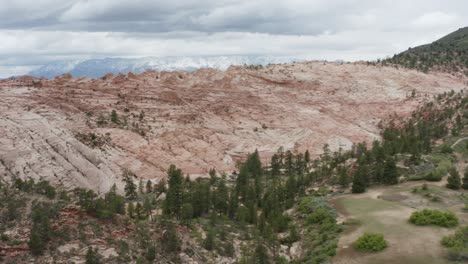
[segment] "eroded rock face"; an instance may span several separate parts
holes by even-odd
[[[120,186],[122,168],[129,168],[139,177],[156,181],[163,177],[169,164],[175,164],[193,176],[206,175],[210,168],[230,172],[235,170],[235,161],[258,148],[262,158],[267,159],[281,146],[285,149],[309,150],[314,155],[320,154],[324,144],[329,144],[331,150],[348,149],[353,142],[370,141],[379,137],[378,123],[392,115],[407,116],[421,103],[436,94],[465,88],[464,79],[446,74],[428,74],[400,69],[351,64],[310,62],[281,65],[274,65],[261,69],[250,67],[232,67],[225,72],[209,69],[200,70],[192,73],[148,71],[142,74],[108,75],[100,79],[75,78],[65,75],[51,80],[24,78],[0,81],[0,176],[41,177],[66,186],[82,186],[105,192],[115,182]],[[91,133],[101,138],[107,135],[111,141],[97,144]],[[117,112],[117,121],[111,118],[112,109]],[[90,137],[76,137],[79,132]]]

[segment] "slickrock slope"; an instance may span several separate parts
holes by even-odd
[[[172,162],[191,175],[204,175],[211,168],[230,172],[235,170],[235,161],[257,148],[263,158],[267,158],[281,146],[287,149],[310,150],[313,155],[320,154],[325,143],[333,150],[350,148],[352,142],[369,141],[379,137],[379,121],[389,118],[394,113],[403,117],[409,115],[416,106],[436,94],[465,88],[464,79],[446,74],[428,74],[400,69],[353,64],[309,62],[281,65],[274,65],[259,69],[252,67],[231,67],[225,72],[209,69],[200,70],[192,73],[148,71],[138,75],[108,75],[100,79],[75,78],[65,75],[51,80],[27,78],[0,81],[0,175],[41,178],[68,186],[82,186],[105,192],[114,182],[120,183],[122,168],[129,168],[139,177],[157,180],[165,175],[165,170]],[[116,110],[117,120],[111,121],[111,110]]]

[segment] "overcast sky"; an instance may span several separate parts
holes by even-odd
[[[194,0],[46,0],[0,0],[0,77],[22,74],[39,65],[55,60],[112,57],[228,55],[288,55],[310,59],[345,60],[376,59],[388,56],[414,46],[430,42],[461,27],[468,26],[468,1],[464,0],[324,0]]]

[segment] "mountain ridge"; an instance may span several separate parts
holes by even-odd
[[[262,65],[297,62],[305,60],[290,56],[243,55],[233,55],[231,56],[198,56],[176,57],[151,57],[129,58],[111,58],[80,60],[74,60],[58,61],[44,65],[38,69],[31,71],[27,74],[36,77],[44,77],[49,79],[68,73],[75,77],[83,77],[98,78],[110,73],[115,74],[132,72],[133,73],[141,73],[147,70],[172,71],[192,71],[204,68],[211,68],[221,70],[225,70],[230,66],[253,65]]]

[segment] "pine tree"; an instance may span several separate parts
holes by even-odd
[[[310,162],[310,155],[309,150],[306,150],[304,154],[304,160],[306,167]]]
[[[181,209],[181,217],[183,221],[187,224],[188,224],[193,217],[194,214],[192,205],[189,203],[184,203]]]
[[[465,170],[463,180],[462,188],[465,190],[468,190],[468,168],[466,169]]]
[[[279,156],[277,154],[273,154],[271,158],[271,174],[275,179],[275,177],[280,175],[280,171],[281,165],[279,160]]]
[[[134,206],[132,202],[130,202],[127,207],[127,214],[130,218],[134,218],[135,216],[135,210]]]
[[[29,236],[28,246],[30,250],[33,255],[42,255],[45,249],[46,245],[45,241],[43,241],[43,240],[37,226],[35,225],[34,225],[30,232],[30,238]]]
[[[398,174],[396,165],[395,161],[391,158],[388,158],[384,165],[383,176],[383,180],[385,184],[397,184],[398,182]]]
[[[342,166],[338,168],[338,181],[339,185],[343,188],[347,188],[349,185],[349,180],[346,169],[344,166]]]
[[[153,188],[152,183],[150,180],[147,180],[146,185],[146,193],[151,193],[153,192]]]
[[[207,233],[206,237],[203,244],[204,248],[210,251],[213,250],[215,241],[214,240],[215,236],[213,228],[209,228],[208,232]]]
[[[94,249],[90,246],[87,251],[86,256],[86,264],[97,264],[101,263],[99,257],[97,250],[98,249]]]
[[[172,223],[167,223],[166,226],[167,226],[166,231],[163,236],[162,243],[163,248],[168,252],[175,252],[179,250],[180,248],[180,241],[178,236],[177,231]]]
[[[132,200],[136,198],[137,196],[136,190],[136,186],[133,180],[134,174],[129,170],[125,169],[123,175],[124,176],[125,188],[124,186],[125,195],[128,199]]]
[[[458,172],[454,166],[450,170],[448,179],[447,177],[447,182],[446,187],[452,189],[456,190],[460,189],[461,185],[461,181],[460,176]]]
[[[365,192],[367,184],[365,179],[365,175],[363,173],[364,171],[360,168],[362,167],[358,167],[358,168],[354,174],[353,177],[352,189],[352,193],[361,193]]]
[[[140,178],[138,184],[138,192],[139,194],[143,194],[144,192],[144,188],[143,179]]]
[[[170,165],[170,168],[168,169],[169,187],[167,191],[164,207],[164,213],[174,215],[179,219],[180,214],[180,210],[182,205],[183,183],[183,178],[182,171],[174,165]]]
[[[254,263],[257,264],[268,264],[269,262],[269,258],[267,250],[262,241],[257,241],[257,245],[255,249],[254,256]]]
[[[112,122],[117,124],[118,122],[119,124],[119,121],[117,113],[115,110],[112,110],[111,115],[111,120]]]

